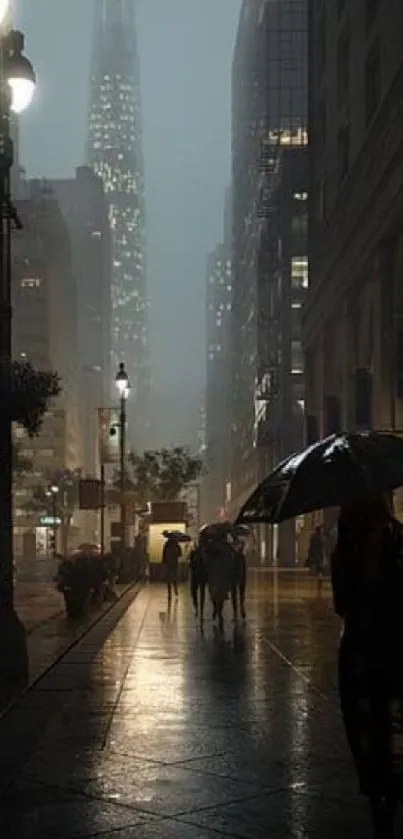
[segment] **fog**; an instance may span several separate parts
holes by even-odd
[[[205,349],[204,290],[207,254],[221,238],[224,192],[230,178],[230,81],[232,54],[240,8],[240,0],[137,0],[138,39],[142,79],[143,135],[147,204],[147,233],[149,292],[151,307],[151,332],[154,416],[156,431],[155,445],[187,442],[196,446],[199,410],[202,403]],[[93,0],[19,0],[18,21],[26,35],[26,50],[40,77],[36,103],[21,121],[21,161],[30,176],[67,177],[84,159],[93,9]]]

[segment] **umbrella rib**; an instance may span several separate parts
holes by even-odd
[[[288,482],[284,491],[281,499],[278,504],[274,515],[274,519],[278,519],[280,515],[281,508],[282,508],[288,496],[291,486],[291,481],[288,481]]]

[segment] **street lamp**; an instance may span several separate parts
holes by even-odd
[[[124,495],[125,489],[125,462],[126,440],[126,402],[130,393],[130,384],[127,372],[126,372],[124,363],[120,363],[115,379],[120,399],[120,417],[119,421],[120,433],[120,493],[121,499],[120,508],[121,530],[121,542],[122,556],[126,545],[126,507]]]
[[[53,523],[52,521],[53,535],[53,553],[54,559],[57,555],[57,506],[56,502],[59,489],[58,485],[52,484],[46,492],[47,497],[52,499],[52,515]]]
[[[36,74],[30,61],[23,55],[24,45],[24,37],[21,32],[12,30],[6,37],[6,42],[5,47],[8,52],[6,56],[7,76],[8,85],[11,89],[11,97],[10,108],[14,113],[19,114],[28,108],[32,101],[34,95],[36,84]]]
[[[23,55],[24,39],[22,33],[7,29],[4,25],[0,31],[0,365],[6,391],[10,392],[10,378],[12,357],[11,336],[12,311],[11,306],[11,225],[13,221],[18,228],[22,226],[11,200],[11,171],[14,151],[10,128],[10,120],[12,108],[20,110],[31,100],[35,81],[35,74],[31,64]],[[3,640],[0,661],[0,678],[14,679],[27,674],[21,670],[27,665],[23,660],[24,629],[14,609],[13,570],[12,464],[12,419],[10,411],[2,410],[0,414],[0,619],[0,634]],[[8,2],[0,0],[0,22],[4,23],[8,8]]]

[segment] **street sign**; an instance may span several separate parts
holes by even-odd
[[[62,523],[60,517],[46,516],[42,516],[39,518],[39,522],[40,526],[47,527],[53,527]]]
[[[120,440],[120,415],[118,409],[110,408],[98,408],[98,436],[100,463],[104,465],[117,463],[119,462]]]
[[[79,482],[79,507],[83,510],[96,510],[100,509],[103,503],[102,482],[98,479],[91,478],[87,479],[81,479]]]

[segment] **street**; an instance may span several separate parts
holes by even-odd
[[[339,626],[332,614],[328,583],[319,599],[314,582],[304,572],[255,573],[249,583],[246,624],[233,625],[228,604],[224,638],[214,631],[208,604],[204,633],[197,626],[185,587],[169,612],[164,588],[153,585],[142,590],[104,642],[90,631],[65,662],[64,670],[47,674],[27,695],[6,726],[0,727],[0,761],[3,768],[0,826],[2,835],[15,839],[79,839],[99,835],[113,839],[207,839],[221,836],[255,839],[262,837],[343,837],[355,839],[369,835],[365,804],[360,800],[338,710],[335,663]],[[7,741],[15,754],[14,727],[25,732],[21,763],[8,778],[6,769]]]

